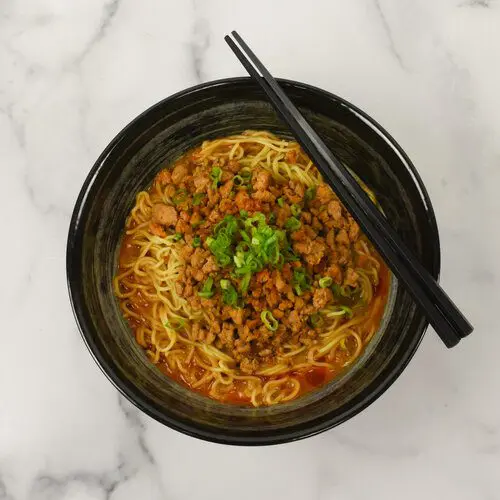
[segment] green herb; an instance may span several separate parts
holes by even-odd
[[[331,277],[324,277],[319,280],[319,284],[320,288],[327,288],[331,286],[333,281]]]
[[[181,233],[175,233],[174,237],[173,238],[174,241],[179,241],[183,238],[183,234]]]
[[[306,202],[312,201],[316,196],[316,190],[317,190],[316,186],[312,186],[308,188],[307,187],[304,198]]]
[[[184,327],[186,323],[185,319],[179,318],[175,318],[171,321],[166,321],[164,324],[165,327],[173,330],[177,330]]]
[[[269,310],[264,310],[261,314],[261,319],[266,328],[271,331],[275,331],[278,329],[279,323],[278,321]]]
[[[351,298],[353,294],[353,290],[349,287],[345,286],[341,286],[337,284],[333,284],[332,287],[333,294],[339,297]]]
[[[228,215],[214,227],[214,236],[206,239],[208,247],[216,258],[219,265],[226,266],[232,262],[233,250],[231,247],[234,242],[236,233],[238,229],[238,221],[233,215]]]
[[[279,197],[277,200],[278,205],[281,207],[285,206],[284,205],[284,199],[283,197]]]
[[[193,238],[192,245],[195,249],[196,248],[201,246],[201,237],[198,235],[197,235]]]
[[[245,182],[247,182],[251,179],[252,175],[252,171],[251,170],[241,169],[239,172],[239,176],[241,176],[243,178]]]
[[[212,181],[212,189],[215,190],[217,189],[218,185],[221,180],[222,174],[222,169],[218,167],[213,167],[210,173],[210,178]]]
[[[222,294],[223,302],[227,305],[232,306],[236,306],[238,301],[238,295],[236,290],[229,280],[225,279],[220,280],[220,285],[222,290]]]
[[[206,196],[205,193],[198,193],[193,196],[192,205],[195,206],[199,206],[201,203],[202,199]]]
[[[319,313],[314,313],[309,317],[309,321],[310,325],[314,328],[317,328],[321,326],[322,325],[324,321],[323,316]]]
[[[213,285],[213,278],[209,276],[203,285],[202,289],[198,292],[198,295],[203,298],[209,298],[213,296],[214,294],[214,290],[212,289]]]
[[[306,291],[310,289],[310,280],[304,268],[300,267],[295,269],[293,273],[292,284],[295,291],[297,295],[301,295]]]
[[[285,228],[290,231],[294,231],[298,230],[301,226],[301,222],[296,218],[295,217],[291,217],[286,221],[285,226]]]
[[[249,180],[249,177],[244,176],[240,175],[235,175],[232,180],[235,186],[239,187],[243,186],[247,184]]]
[[[301,208],[299,205],[295,204],[291,205],[291,211],[292,215],[296,217],[297,216],[301,213]]]
[[[285,262],[285,257],[282,252],[290,253],[290,246],[287,240],[285,231],[273,228],[266,223],[266,216],[259,212],[248,218],[247,212],[242,211],[239,218],[232,215],[227,216],[215,226],[212,236],[206,239],[206,243],[220,266],[233,266],[232,276],[236,279],[240,279],[239,291],[243,294],[247,292],[252,274],[261,270],[268,265],[277,267]]]
[[[186,189],[179,189],[175,194],[172,199],[173,203],[177,205],[182,203],[186,201],[188,196]]]
[[[274,224],[276,221],[276,215],[275,213],[271,213],[268,217],[268,223],[270,224]]]
[[[247,272],[245,275],[244,274],[240,283],[240,290],[244,295],[247,291],[250,283],[252,273],[251,272]]]
[[[353,312],[351,308],[350,308],[346,306],[343,305],[339,306],[345,313],[350,319],[353,315]]]

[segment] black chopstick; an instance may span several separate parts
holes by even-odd
[[[280,86],[239,35],[233,30],[233,39],[226,35],[225,40],[247,71],[258,83],[264,91],[276,110],[290,127],[295,137],[310,157],[321,173],[379,252],[398,279],[410,293],[415,301],[422,309],[436,331],[447,347],[453,347],[464,337],[471,333],[473,329],[471,325],[444,291],[407,247],[396,232],[389,224],[346,168],[338,161],[283,91]]]

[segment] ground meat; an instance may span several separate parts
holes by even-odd
[[[313,297],[313,305],[316,310],[320,310],[324,308],[328,303],[332,301],[333,295],[329,288],[318,288],[314,290]]]
[[[330,215],[333,219],[337,221],[341,219],[342,217],[342,207],[339,201],[335,200],[333,200],[328,203],[327,210],[328,215]]]
[[[344,286],[348,286],[355,287],[357,284],[359,278],[359,274],[350,267],[348,267],[345,276],[343,284]]]
[[[155,178],[155,179],[154,183],[160,186],[161,187],[165,185],[169,184],[172,182],[171,173],[168,169],[164,169],[159,172]]]
[[[288,151],[285,156],[285,160],[289,163],[294,164],[297,160],[299,155],[299,151],[297,150],[290,150],[292,151]]]
[[[171,177],[174,184],[179,185],[185,178],[188,174],[188,168],[186,164],[181,163],[176,165],[172,171]]]
[[[252,197],[257,200],[266,202],[270,203],[274,203],[276,198],[272,193],[268,191],[263,190],[261,191],[257,191],[252,194]]]
[[[346,230],[345,229],[341,229],[337,234],[335,239],[338,244],[345,245],[349,245],[350,242],[348,234]]]
[[[256,359],[244,358],[240,365],[240,369],[243,373],[248,374],[252,374],[257,370],[259,366],[259,362]]]
[[[326,204],[331,200],[334,198],[333,192],[329,186],[325,184],[321,184],[317,187],[315,200],[316,200],[321,204]]]
[[[166,237],[166,232],[164,228],[159,224],[155,222],[151,222],[149,226],[149,229],[151,233],[157,236],[162,237]]]
[[[224,185],[219,188],[220,196],[221,194],[222,199],[226,199],[228,198],[233,187],[233,182],[232,180],[228,180]]]
[[[209,183],[210,185],[210,180],[208,176],[209,175],[196,175],[194,176],[193,177],[193,183],[195,188],[195,192],[198,193],[205,193],[207,190]]]
[[[176,209],[172,206],[166,205],[162,203],[158,203],[153,205],[152,212],[152,220],[157,223],[168,226],[175,226],[177,222],[178,218]]]
[[[358,224],[353,220],[350,221],[349,230],[349,240],[354,243],[358,240],[360,233],[360,228]]]
[[[319,239],[314,240],[308,239],[304,239],[304,240],[294,244],[293,247],[296,252],[304,256],[305,259],[308,264],[313,265],[318,264],[321,260],[325,253],[326,249],[326,245]]]
[[[253,175],[253,189],[256,191],[265,191],[269,187],[269,183],[271,178],[270,174],[264,170],[256,170]]]
[[[200,269],[205,263],[207,260],[208,254],[209,253],[204,250],[200,248],[196,248],[193,253],[191,257],[191,266],[196,269]]]
[[[343,275],[341,267],[337,264],[332,264],[325,272],[325,276],[328,276],[332,278],[335,283],[340,284],[342,283]]]

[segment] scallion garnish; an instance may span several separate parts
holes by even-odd
[[[203,298],[209,298],[213,296],[214,294],[214,290],[212,289],[213,285],[213,278],[209,276],[203,285],[202,289],[198,292],[198,295]]]
[[[222,174],[222,169],[218,167],[213,167],[210,173],[210,178],[212,181],[212,189],[215,190],[217,189],[218,185],[221,180]]]
[[[310,289],[310,280],[304,268],[295,268],[293,274],[292,283],[293,287],[297,295],[302,295],[306,291]]]
[[[268,310],[264,310],[261,314],[261,319],[266,328],[271,331],[275,331],[278,329],[279,323],[277,319],[273,316],[272,312]]]
[[[285,228],[290,231],[294,231],[298,230],[301,226],[301,222],[296,218],[295,217],[291,217],[286,221],[285,226]]]
[[[172,199],[173,203],[177,205],[182,203],[187,200],[188,194],[186,190],[187,189],[179,189],[175,194]]]
[[[311,201],[315,198],[316,194],[316,186],[312,186],[306,189],[304,197],[305,201]]]
[[[236,290],[229,280],[223,278],[220,282],[220,286],[222,290],[222,294],[223,302],[227,305],[232,306],[236,306],[238,301],[238,295]]]
[[[205,193],[198,193],[193,196],[192,205],[195,206],[199,206],[201,203],[202,199],[206,196]]]
[[[327,288],[331,286],[333,282],[333,281],[331,277],[324,277],[320,279],[319,280],[319,284],[320,288]]]

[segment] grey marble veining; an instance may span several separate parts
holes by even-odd
[[[342,0],[307,2],[288,1],[156,0],[10,0],[0,7],[0,118],[2,245],[0,376],[0,500],[131,499],[306,499],[316,500],[413,499],[500,500],[500,338],[496,313],[500,303],[500,198],[497,193],[500,182],[500,2],[496,0]],[[308,82],[338,94],[360,106],[391,132],[411,157],[427,185],[435,208],[442,239],[442,283],[476,326],[475,334],[448,352],[430,330],[406,371],[383,397],[357,417],[338,428],[302,442],[260,449],[226,447],[198,441],[170,430],[151,420],[119,396],[95,365],[79,337],[68,301],[65,279],[65,242],[71,211],[82,182],[99,153],[126,123],[154,102],[174,92],[203,81],[244,73],[225,45],[223,34],[237,28],[276,75]]]

